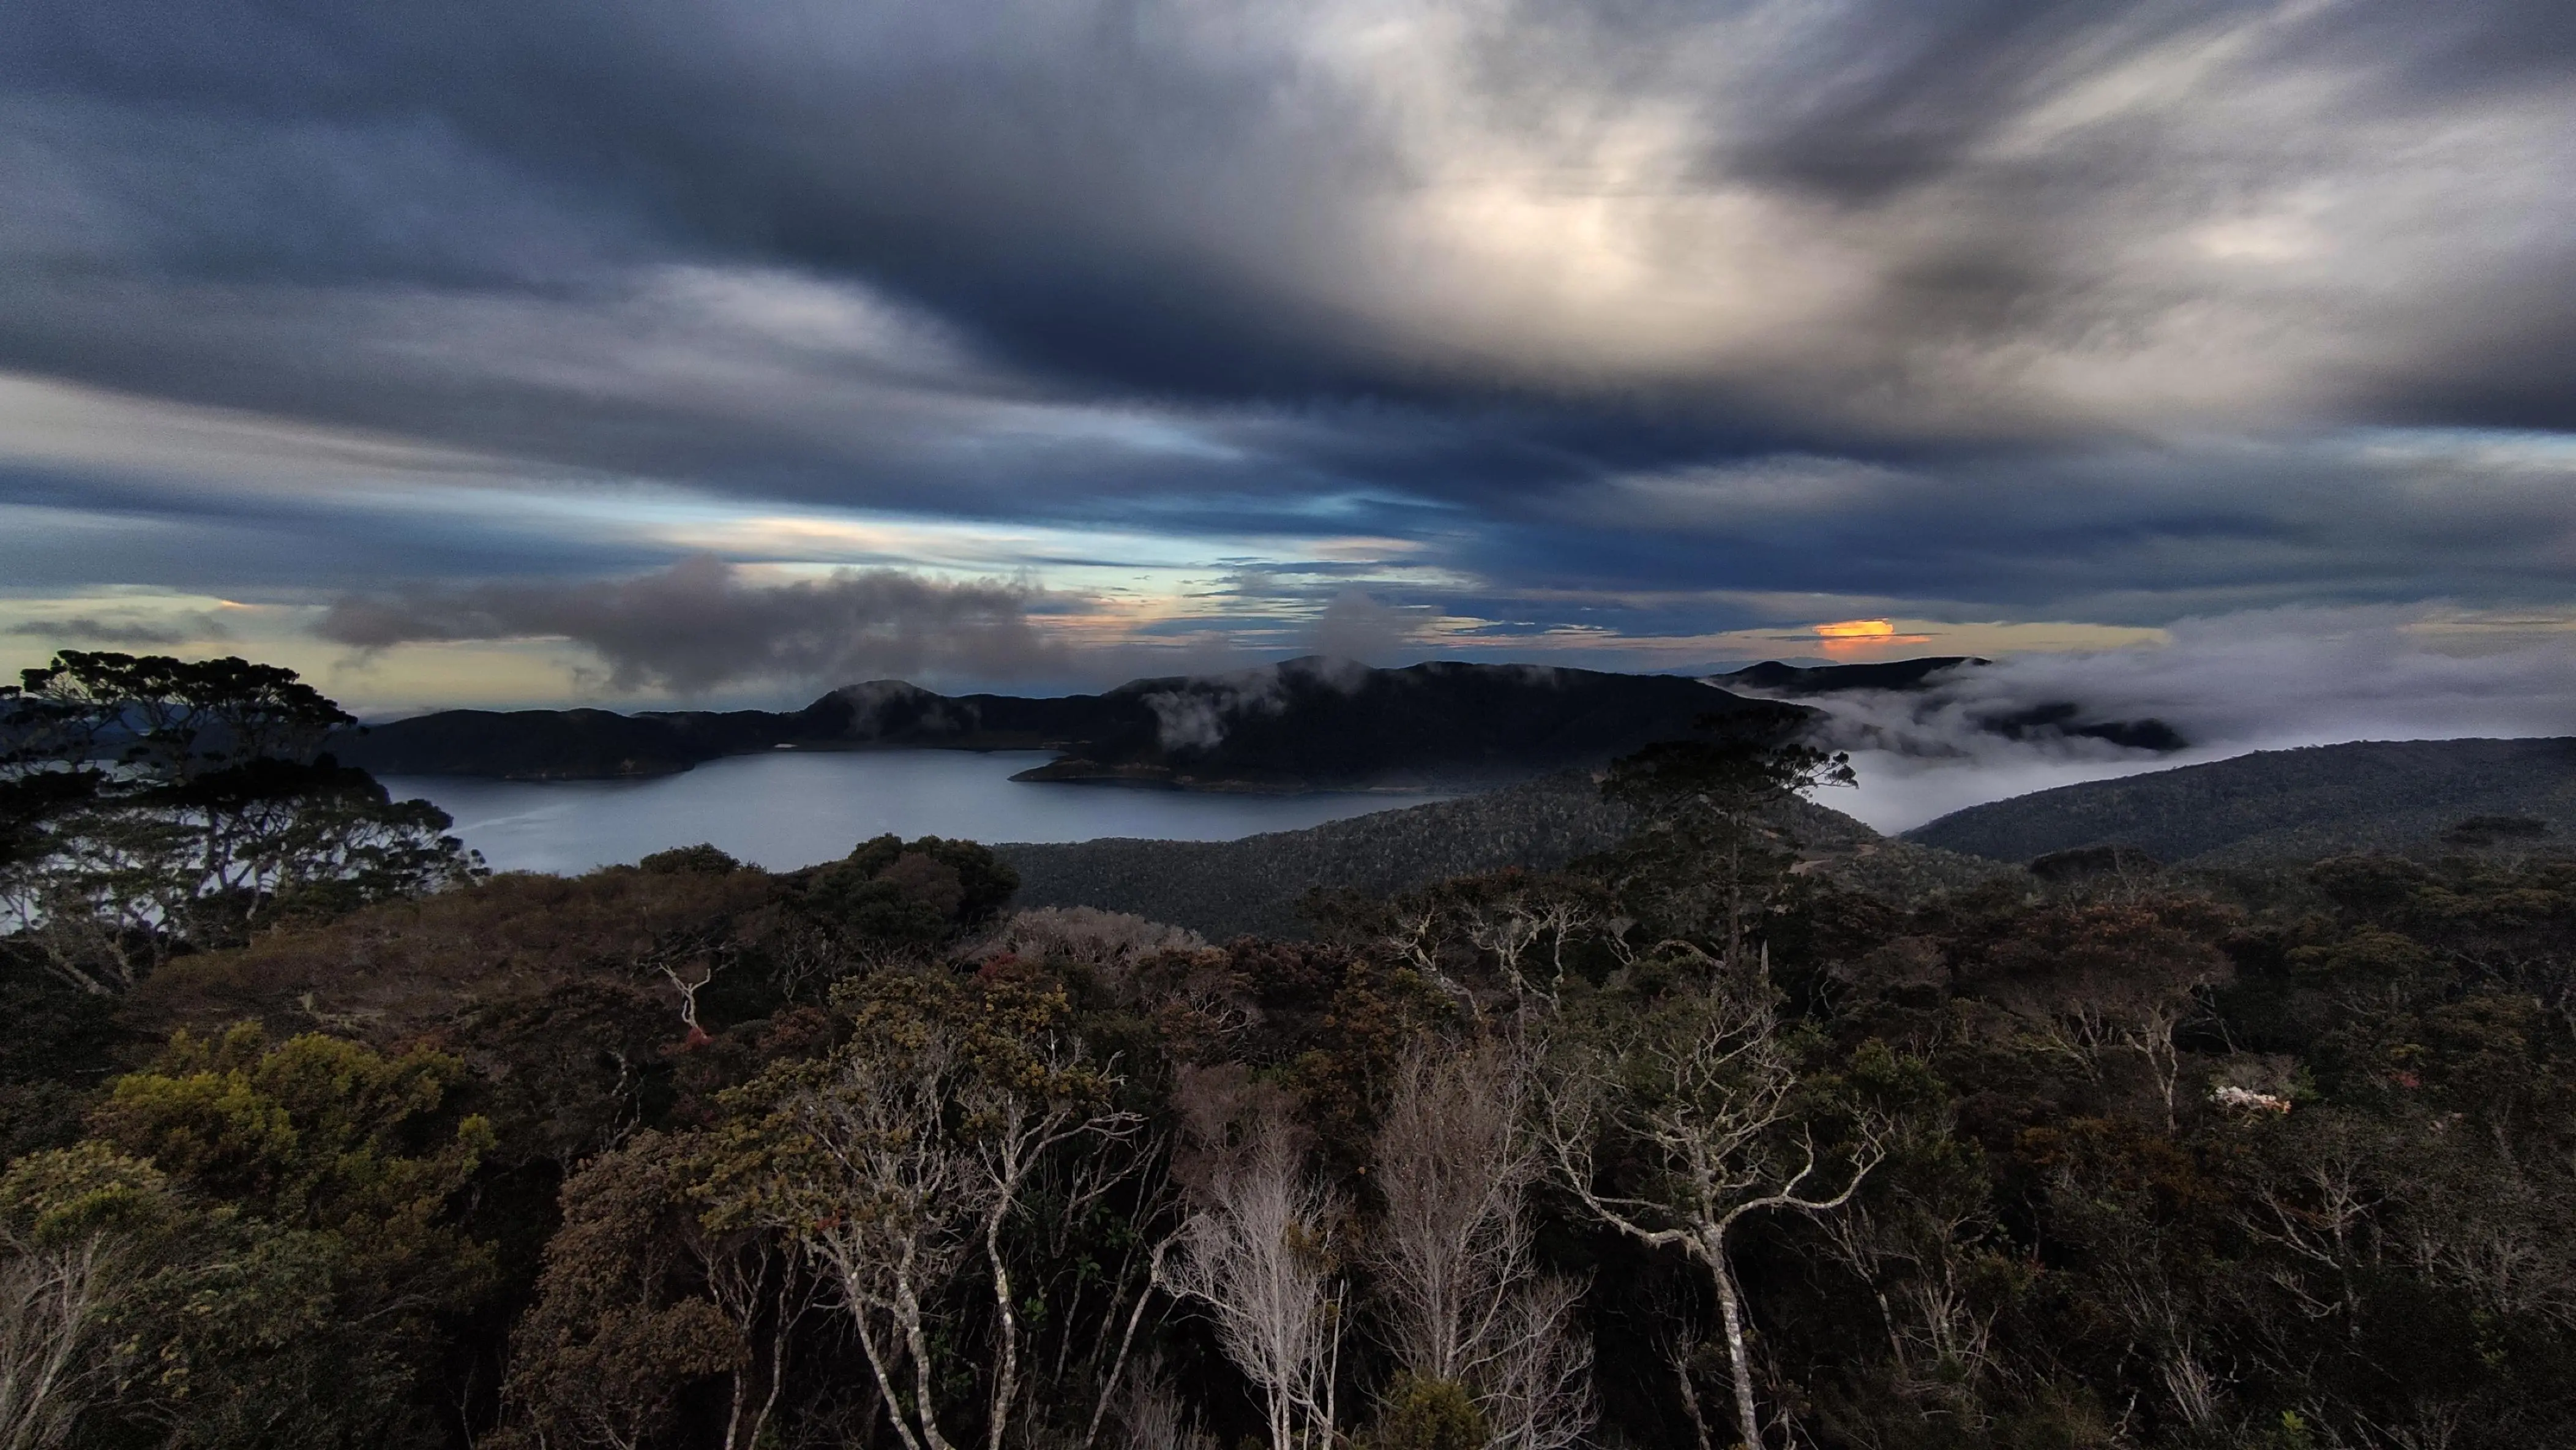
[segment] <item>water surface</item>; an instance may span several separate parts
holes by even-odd
[[[991,842],[1062,842],[1108,837],[1227,840],[1442,799],[1431,795],[1327,794],[1277,797],[1204,794],[1087,784],[1012,782],[1008,776],[1053,758],[1045,752],[880,751],[876,752],[780,752],[712,761],[679,775],[640,780],[523,783],[464,777],[385,776],[384,783],[397,799],[425,797],[455,817],[456,832],[495,869],[576,873],[702,840],[769,870],[789,869],[839,857],[860,840],[886,833],[956,837]]]

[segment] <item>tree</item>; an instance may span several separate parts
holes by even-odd
[[[1271,1450],[1327,1450],[1336,1440],[1336,1385],[1346,1292],[1334,1251],[1346,1207],[1337,1192],[1306,1168],[1295,1134],[1281,1121],[1264,1122],[1249,1149],[1218,1167],[1196,1196],[1198,1208],[1184,1224],[1165,1279],[1172,1292],[1205,1305],[1223,1351],[1261,1396]]]
[[[1019,1400],[1023,1335],[1004,1238],[1041,1163],[1076,1143],[1120,1139],[1138,1130],[1137,1118],[1110,1105],[1116,1078],[1066,1030],[1067,1002],[1055,986],[990,968],[971,982],[936,972],[885,972],[848,983],[835,996],[852,1018],[849,1042],[822,1058],[780,1065],[728,1099],[750,1113],[730,1135],[731,1156],[711,1186],[717,1226],[760,1223],[784,1229],[827,1267],[898,1438],[910,1450],[949,1450],[958,1442],[947,1426],[939,1384],[952,1368],[934,1344],[940,1299],[969,1264],[980,1261],[989,1288],[990,1339],[981,1369],[984,1443],[1000,1450]]]
[[[1418,1052],[1400,1067],[1374,1142],[1373,1182],[1384,1204],[1367,1255],[1384,1299],[1389,1341],[1417,1390],[1426,1385],[1452,1385],[1472,1403],[1486,1445],[1517,1450],[1557,1450],[1577,1442],[1591,1425],[1590,1349],[1572,1324],[1581,1285],[1538,1270],[1529,1193],[1542,1174],[1538,1148],[1524,1120],[1529,1104],[1530,1068],[1513,1045],[1488,1041],[1461,1050],[1443,1043]]]
[[[21,1158],[0,1181],[0,1446],[10,1450],[49,1450],[68,1441],[88,1414],[123,1393],[139,1366],[136,1348],[122,1333],[152,1269],[153,1251],[178,1213],[165,1178],[149,1166],[94,1143]]]
[[[273,1046],[257,1026],[242,1026],[213,1039],[180,1032],[150,1069],[118,1079],[91,1118],[97,1143],[150,1166],[196,1207],[124,1330],[151,1371],[132,1391],[128,1413],[169,1424],[173,1442],[195,1446],[286,1446],[416,1442],[431,1437],[418,1393],[439,1318],[475,1307],[493,1283],[493,1252],[457,1227],[454,1205],[493,1139],[488,1122],[459,1110],[461,1063],[424,1048],[389,1057],[356,1044],[310,1034]]]
[[[1954,1107],[1942,1098],[1925,1066],[1879,1051],[1868,1053],[1882,1073],[1913,1080],[1915,1104],[1889,1145],[1890,1159],[1842,1209],[1822,1219],[1829,1249],[1867,1286],[1888,1343],[1887,1384],[1903,1402],[1939,1410],[1972,1433],[1988,1428],[1980,1391],[1991,1384],[1997,1364],[1996,1325],[2026,1271],[2011,1258],[1992,1205],[1988,1167],[1974,1143],[1957,1137]]]
[[[1846,755],[1743,735],[1735,724],[1719,716],[1703,723],[1710,733],[1699,739],[1657,743],[1614,763],[1602,787],[1604,796],[1639,809],[1647,825],[1621,857],[1630,879],[1654,898],[1669,926],[1686,933],[1705,933],[1716,941],[1719,964],[1733,970],[1755,946],[1762,923],[1778,900],[1795,854],[1783,847],[1788,813],[1797,801],[1823,787],[1855,784]]]
[[[2125,1054],[2146,1071],[2168,1131],[2175,1127],[2181,1066],[2180,1029],[2206,1009],[2206,993],[2232,977],[2231,962],[2212,942],[2234,923],[2230,914],[2190,899],[2164,898],[2080,903],[2045,908],[2022,920],[1968,965],[1969,985],[2019,1016],[2040,1048],[2074,1062],[2097,1081],[2114,1054]]]
[[[1542,1015],[1554,1009],[1572,968],[1568,956],[1609,917],[1596,884],[1568,876],[1537,876],[1511,870],[1442,882],[1385,902],[1339,899],[1327,906],[1338,930],[1379,947],[1475,1010],[1481,1007],[1473,987],[1482,979],[1499,979],[1514,1013]]]
[[[692,1138],[648,1131],[592,1161],[563,1187],[564,1223],[547,1245],[536,1301],[514,1334],[514,1357],[507,1393],[538,1445],[567,1444],[633,1450],[665,1426],[680,1394],[695,1382],[722,1373],[733,1381],[724,1445],[757,1444],[785,1376],[786,1341],[802,1309],[804,1276],[766,1233],[713,1231],[702,1222],[703,1150]]]
[[[988,850],[972,842],[923,837],[908,843],[891,834],[860,842],[847,857],[816,870],[806,882],[806,902],[814,915],[867,942],[917,946],[931,945],[992,918],[1018,888],[1017,874]]]
[[[11,1444],[43,1445],[81,1419],[83,1443],[165,1445],[200,1450],[430,1445],[438,1439],[419,1391],[440,1318],[471,1309],[491,1283],[491,1252],[456,1230],[451,1211],[490,1136],[482,1121],[454,1110],[455,1062],[424,1051],[389,1059],[356,1045],[307,1036],[272,1049],[255,1027],[207,1040],[181,1034],[151,1069],[119,1079],[94,1114],[91,1140],[17,1160],[0,1186],[0,1375]]]
[[[230,658],[191,663],[165,657],[67,651],[0,692],[0,914],[54,977],[85,993],[120,993],[174,950],[236,944],[259,922],[284,912],[336,913],[377,900],[437,889],[469,877],[478,865],[447,831],[450,820],[424,801],[395,803],[366,772],[341,767],[322,750],[331,732],[355,722],[289,671]]]
[[[1593,1039],[1569,1035],[1555,1069],[1544,1081],[1543,1134],[1559,1180],[1599,1221],[1648,1248],[1677,1247],[1704,1271],[1718,1302],[1742,1445],[1753,1450],[1764,1444],[1755,1397],[1747,1308],[1733,1262],[1735,1232],[1750,1215],[1770,1213],[1825,1214],[1845,1205],[1885,1155],[1888,1126],[1877,1113],[1835,1099],[1830,1082],[1810,1080],[1801,1063],[1814,1044],[1783,1016],[1782,998],[1759,958],[1729,967],[1700,957],[1691,965],[1711,969],[1707,982],[1642,1013],[1612,1022]],[[1624,1187],[1604,1171],[1604,1151],[1623,1169]],[[1828,1133],[1839,1119],[1848,1129],[1839,1144]]]

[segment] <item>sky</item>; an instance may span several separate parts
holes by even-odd
[[[470,7],[180,0],[14,0],[0,23],[0,667],[71,647],[242,654],[289,664],[364,712],[503,703],[783,703],[860,678],[1044,692],[1323,651],[1387,664],[1440,656],[1648,670],[1970,652],[2118,690],[2181,671],[2261,698],[2291,671],[2309,711],[2224,727],[2240,738],[2554,719],[2576,618],[2576,11],[2563,0],[1691,0],[946,0],[644,0]],[[2439,721],[2364,706],[2327,676],[2472,702]],[[2212,685],[2167,713],[2219,710]]]

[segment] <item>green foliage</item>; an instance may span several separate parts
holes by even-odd
[[[1468,1390],[1454,1381],[1425,1378],[1406,1373],[1398,1376],[1386,1393],[1377,1424],[1365,1443],[1373,1450],[1481,1450],[1490,1443],[1489,1428]]]
[[[176,1180],[274,1221],[337,1231],[399,1255],[471,1259],[470,1251],[440,1224],[448,1197],[464,1186],[493,1137],[487,1120],[451,1111],[463,1064],[453,1057],[419,1047],[390,1059],[358,1044],[317,1034],[301,1035],[274,1047],[256,1025],[242,1025],[211,1039],[180,1032],[151,1069],[119,1079],[91,1119],[97,1136],[127,1152],[150,1159]]]
[[[167,1232],[181,1211],[166,1175],[148,1162],[120,1153],[107,1143],[87,1141],[70,1148],[38,1153],[15,1159],[0,1178],[0,1209],[18,1242],[40,1247],[72,1243],[100,1233],[146,1241]]]
[[[893,1444],[875,1353],[907,1427],[1011,1444],[1184,1444],[1257,1435],[1263,1399],[1201,1313],[1149,1288],[1181,1225],[1242,1184],[1258,1149],[1322,1209],[1335,1334],[1336,1440],[1381,1449],[1515,1444],[1510,1396],[1415,1374],[1380,1249],[1398,1216],[1382,1137],[1391,1087],[1428,1054],[1518,1052],[1548,1174],[1491,1233],[1526,1247],[1532,1281],[1579,1285],[1605,1444],[1729,1442],[1739,1362],[1770,1443],[1878,1450],[2428,1444],[2483,1450],[2568,1442],[2576,1419],[2576,859],[2539,847],[2325,860],[2219,897],[2177,873],[1874,900],[1789,869],[1812,845],[1797,798],[1833,761],[1698,743],[1623,765],[1591,819],[1643,823],[1630,845],[1544,876],[1510,871],[1343,899],[1320,941],[1200,942],[1140,928],[1062,952],[980,927],[1009,897],[1010,870],[971,843],[879,838],[821,869],[770,876],[699,846],[575,880],[515,877],[375,905],[176,958],[124,997],[85,997],[64,982],[6,997],[24,1039],[0,1050],[0,1107],[18,1152],[0,1176],[0,1281],[25,1284],[78,1261],[101,1306],[78,1342],[92,1372],[73,1447],[386,1446]],[[155,704],[86,738],[103,751],[8,783],[94,806],[114,770],[234,781],[190,809],[250,810],[256,781],[172,738],[199,715]],[[41,695],[35,726],[75,730],[80,701],[149,691],[95,662]],[[180,1024],[145,1068],[106,1082],[108,1062]],[[40,801],[17,818],[41,852],[66,816]],[[1730,1356],[1719,1298],[1733,1290],[1747,1349]],[[1605,1232],[1605,1206],[1647,1232]]]
[[[645,855],[636,864],[643,873],[655,875],[726,874],[741,869],[743,863],[707,842],[696,845],[674,848]]]
[[[692,1383],[742,1368],[752,1352],[745,1330],[713,1297],[731,1289],[741,1312],[743,1247],[714,1238],[698,1224],[701,1153],[687,1138],[648,1133],[595,1159],[563,1187],[564,1222],[546,1248],[536,1301],[517,1326],[508,1395],[518,1414],[513,1443],[636,1444],[659,1433]],[[756,1274],[786,1271],[761,1263]]]
[[[469,1181],[491,1133],[482,1120],[451,1111],[458,1063],[423,1050],[388,1059],[357,1045],[311,1035],[274,1047],[248,1026],[208,1041],[181,1033],[153,1069],[119,1079],[93,1116],[95,1138],[72,1149],[22,1159],[0,1185],[0,1202],[37,1241],[94,1229],[124,1245],[129,1280],[115,1307],[128,1383],[97,1432],[103,1445],[145,1441],[195,1447],[398,1445],[435,1442],[418,1381],[440,1316],[466,1309],[491,1287],[490,1253],[454,1228],[450,1203]]]
[[[1009,900],[1019,884],[1016,874],[982,845],[927,836],[908,844],[889,834],[860,843],[847,858],[815,871],[806,886],[807,905],[818,917],[860,938],[895,943],[930,944],[987,920]]]
[[[268,921],[340,914],[368,903],[455,885],[480,868],[447,831],[449,818],[424,801],[394,802],[366,772],[339,767],[321,746],[352,718],[286,670],[230,658],[191,663],[165,657],[67,651],[0,694],[0,921],[11,926],[14,953],[78,990],[101,994],[125,990],[174,952],[234,944]]]

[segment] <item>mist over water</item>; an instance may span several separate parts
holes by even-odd
[[[1860,788],[1823,792],[1819,800],[1892,834],[1968,806],[2061,786],[2201,764],[2259,751],[2348,742],[2576,735],[2576,638],[2562,631],[2484,636],[2446,628],[2443,616],[2418,609],[2349,608],[2254,611],[2178,622],[2164,647],[2020,657],[1940,675],[1921,691],[1853,691],[1805,700],[1829,715],[1819,741],[1850,752]],[[2008,738],[1983,723],[2059,702],[2074,704],[2089,721],[2161,721],[2192,743],[2186,750],[2161,755],[2084,738]]]
[[[495,869],[577,873],[702,840],[765,869],[786,870],[843,856],[858,841],[888,832],[910,838],[929,834],[991,842],[1063,842],[1109,837],[1227,840],[1440,800],[1444,796],[1343,793],[1280,797],[1193,793],[1099,785],[1012,782],[1009,775],[1053,758],[1048,752],[918,751],[781,753],[716,760],[679,775],[632,781],[515,782],[461,777],[388,776],[383,782],[396,798],[427,798],[455,817],[455,832]]]

